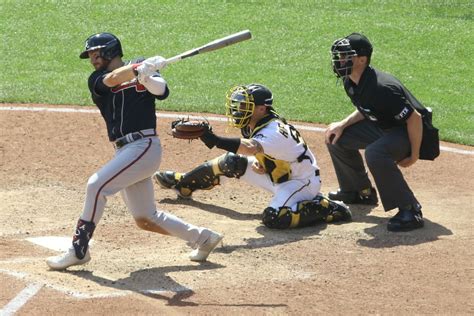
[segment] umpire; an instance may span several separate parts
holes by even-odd
[[[354,112],[341,121],[331,123],[326,131],[325,139],[335,170],[340,187],[338,191],[329,193],[329,198],[355,204],[377,204],[377,193],[371,184],[359,150],[365,148],[365,159],[377,187],[385,212],[398,207],[398,213],[389,220],[387,227],[388,231],[407,231],[423,227],[424,223],[420,205],[404,178],[398,166],[408,167],[414,164],[419,158],[423,127],[421,118],[428,110],[393,76],[373,68],[370,64],[373,48],[367,37],[358,33],[353,33],[343,38],[337,39],[331,47],[333,71],[342,80],[346,93],[356,108]]]

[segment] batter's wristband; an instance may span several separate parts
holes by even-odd
[[[228,151],[228,152],[237,153],[238,149],[239,148],[241,143],[241,139],[239,138],[229,138],[221,137],[217,136],[217,138],[216,147]]]

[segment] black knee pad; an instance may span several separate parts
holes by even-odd
[[[291,224],[292,220],[292,216],[291,209],[287,207],[282,207],[277,210],[271,207],[267,207],[263,212],[262,221],[265,226],[269,228],[282,229],[289,228]]]
[[[218,166],[223,175],[230,178],[238,178],[245,174],[246,168],[247,170],[248,161],[247,157],[229,152],[224,155],[218,158]]]
[[[75,250],[76,257],[79,259],[83,259],[84,258],[88,248],[88,244],[92,236],[96,226],[93,222],[88,222],[80,219],[77,224],[76,229],[75,235],[73,237],[73,246]]]

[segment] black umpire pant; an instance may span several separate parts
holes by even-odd
[[[396,127],[389,130],[383,130],[370,121],[365,119],[346,128],[336,144],[327,145],[333,163],[341,191],[359,191],[368,188],[371,184],[359,150],[365,148],[365,159],[368,167],[375,181],[385,211],[417,203],[416,198],[406,182],[396,162],[409,156],[411,149],[406,126]]]

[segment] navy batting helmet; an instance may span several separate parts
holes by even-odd
[[[100,56],[105,59],[110,60],[117,56],[123,57],[123,54],[121,44],[118,38],[113,34],[103,32],[105,33],[98,33],[90,36],[85,42],[85,50],[80,54],[80,58],[84,59],[88,58],[88,52],[93,50],[100,49]]]

